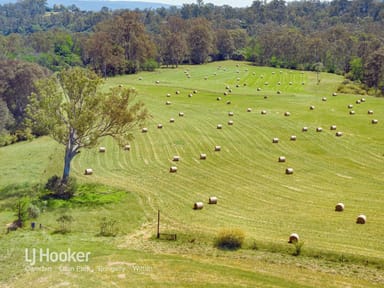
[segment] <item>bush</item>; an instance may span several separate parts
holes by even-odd
[[[62,215],[58,218],[55,220],[60,224],[60,228],[54,231],[54,233],[58,233],[65,234],[71,232],[71,228],[70,226],[74,219],[73,218],[71,215],[63,214],[65,215]]]
[[[31,205],[30,203],[27,209],[28,216],[30,219],[34,219],[38,218],[40,214],[40,210],[39,207],[31,203]]]
[[[48,179],[48,180],[45,186],[45,189],[49,190],[51,192],[43,196],[44,199],[48,199],[50,198],[67,200],[73,197],[77,189],[77,183],[75,178],[70,177],[66,183],[63,183],[60,177],[56,175],[55,175]]]
[[[221,231],[220,231],[218,235],[215,240],[215,247],[222,249],[229,250],[236,250],[242,247],[245,238],[245,234],[242,230],[238,229],[225,229]]]
[[[107,217],[103,217],[100,224],[100,231],[99,235],[101,236],[108,237],[115,237],[118,233],[118,228],[114,225],[116,225],[117,221],[113,219],[108,219]]]

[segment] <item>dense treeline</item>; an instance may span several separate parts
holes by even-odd
[[[173,67],[183,63],[200,64],[210,61],[230,59],[251,61],[256,64],[295,69],[323,71],[341,74],[377,94],[384,93],[384,33],[383,29],[384,3],[371,0],[335,0],[331,2],[309,1],[287,2],[283,0],[273,0],[269,2],[255,1],[248,7],[244,8],[206,4],[199,0],[194,4],[185,4],[180,8],[176,7],[139,11],[118,10],[112,11],[105,8],[98,12],[82,11],[75,7],[56,6],[49,8],[44,0],[25,0],[12,4],[0,5],[0,73],[6,76],[0,78],[0,133],[23,131],[23,105],[16,101],[17,97],[28,97],[32,87],[16,94],[11,77],[17,74],[22,66],[29,72],[32,68],[44,71],[35,75],[45,75],[44,67],[52,71],[58,71],[65,67],[78,66],[89,67],[103,76],[133,73],[143,70],[153,70],[161,65]],[[23,62],[36,63],[28,65]],[[14,96],[14,101],[8,101]],[[31,76],[30,81],[36,78]]]

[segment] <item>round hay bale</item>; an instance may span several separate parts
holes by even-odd
[[[147,133],[148,132],[148,128],[144,127],[143,129],[142,127],[142,133]]]
[[[240,78],[235,79],[238,81],[240,81]]]
[[[261,113],[262,115],[266,115],[267,113],[267,111],[266,110],[262,110]]]
[[[193,90],[193,93],[196,94],[198,93],[197,90]]]
[[[361,100],[356,100],[355,103],[357,104],[361,104]]]
[[[227,85],[226,88],[227,90],[230,89],[230,86]]]
[[[371,122],[373,124],[378,124],[378,120],[376,119],[372,119]]]
[[[266,86],[270,84],[267,82],[264,83],[265,87]]]
[[[191,92],[188,96],[189,98],[193,97],[193,94]]]
[[[171,101],[166,101],[166,105],[171,105]]]
[[[222,124],[218,124],[217,127],[217,129],[222,129]]]
[[[129,144],[127,144],[124,146],[124,150],[129,151],[130,151],[131,147]]]
[[[268,99],[268,96],[265,96],[262,98],[267,99]]]
[[[184,117],[184,112],[179,112],[179,117]]]
[[[335,211],[337,212],[341,212],[344,211],[344,204],[342,203],[337,203],[335,207]]]
[[[175,119],[174,118],[170,118],[169,122],[172,123],[176,122],[175,121]]]
[[[250,108],[247,108],[247,112],[252,112],[252,108],[248,107]]]
[[[366,102],[366,99],[365,98],[361,98],[360,101],[362,102]]]
[[[290,82],[289,81],[289,85],[292,85],[294,83]]]
[[[201,153],[200,156],[200,160],[206,160],[207,156],[205,153]]]
[[[226,104],[229,105],[231,104],[231,101],[227,101]]]
[[[315,108],[314,104],[313,106],[312,104],[309,108],[311,109],[309,110],[314,110]]]
[[[216,99],[217,101],[221,101],[221,97],[217,97]]]
[[[243,83],[244,88],[246,85],[247,87],[247,83]]]
[[[290,116],[290,111],[289,113],[288,111],[284,113],[284,116]]]
[[[180,156],[176,155],[172,157],[174,158],[171,160],[175,162],[180,161]]]
[[[367,114],[368,113],[370,115],[374,114],[373,110],[368,110]]]
[[[154,83],[159,84],[161,82],[158,80]]]
[[[322,101],[326,102],[324,101],[327,101],[327,99],[328,98],[324,97],[323,96]]]
[[[257,87],[257,91],[261,91],[261,90],[260,86],[258,89]]]
[[[343,134],[343,132],[338,131],[338,133],[337,131],[335,135],[338,137],[341,137]]]
[[[350,103],[347,107],[350,109],[354,108],[353,107],[352,103],[351,105]]]
[[[214,149],[214,151],[221,151],[221,146],[216,145]]]
[[[92,175],[93,173],[93,169],[92,168],[89,168],[85,169],[85,170],[84,174],[87,175]]]
[[[286,168],[285,173],[285,174],[289,175],[293,174],[294,171],[293,168]]]
[[[203,209],[204,204],[202,203],[204,202],[195,202],[193,208],[195,210],[199,210]]]
[[[297,139],[296,135],[291,135],[290,138],[291,141],[296,141]]]
[[[103,153],[106,152],[106,147],[99,147],[99,152]]]
[[[209,78],[206,76],[205,75],[204,80],[207,80]]]
[[[228,123],[228,125],[233,125],[235,123],[231,120],[229,120]]]
[[[286,162],[286,157],[284,156],[279,156],[278,161],[279,162],[283,163]]]
[[[162,129],[163,127],[163,126],[160,122],[157,126],[158,129]]]
[[[175,94],[178,94],[176,95],[180,94],[180,92],[178,89],[176,92],[175,90]]]
[[[289,236],[289,240],[288,243],[297,243],[299,240],[299,235],[297,233],[293,233]]]
[[[176,173],[177,171],[177,167],[175,166],[171,166],[169,172],[172,173]]]
[[[300,83],[303,85],[305,85],[305,82]]]
[[[354,115],[355,113],[356,112],[352,110],[349,112],[350,115]]]
[[[338,93],[334,92],[333,91],[332,96],[337,96],[337,94]]]
[[[239,84],[236,84],[236,88],[239,88]]]
[[[337,126],[335,125],[331,125],[330,128],[330,130],[336,130],[337,128]]]
[[[208,204],[217,204],[217,197],[213,196],[211,196],[210,198],[209,196]]]
[[[322,130],[322,127],[317,127],[316,130],[316,132],[322,132],[323,128]]]
[[[232,91],[232,89],[229,89],[228,92],[231,93]]]
[[[280,80],[277,84],[277,85],[281,85],[281,84]]]
[[[276,137],[272,139],[272,143],[278,143],[279,142],[279,138]]]
[[[361,215],[358,216],[356,220],[356,223],[359,224],[365,224],[366,222],[366,215],[361,214]]]
[[[234,116],[234,112],[230,111],[229,113],[228,111],[228,116]]]
[[[144,78],[140,77],[139,76],[138,80],[142,80]]]
[[[229,95],[227,94],[229,93],[225,91],[223,94],[225,96]]]
[[[303,127],[302,130],[303,132],[307,132],[308,131],[308,127]]]
[[[281,91],[279,90],[278,89],[277,94],[281,94]]]
[[[166,94],[167,97],[171,97],[171,94],[169,93]]]

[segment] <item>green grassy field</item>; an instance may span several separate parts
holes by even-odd
[[[106,147],[106,153],[99,153],[98,148],[82,151],[73,163],[73,174],[80,184],[102,183],[98,193],[112,195],[110,203],[92,206],[73,205],[47,209],[37,220],[49,228],[57,225],[55,219],[64,212],[74,215],[73,232],[64,236],[51,234],[49,229],[41,231],[20,231],[0,236],[0,247],[2,251],[0,280],[4,285],[18,287],[27,281],[35,287],[94,287],[95,282],[104,287],[154,287],[377,287],[384,286],[384,229],[383,166],[384,160],[384,110],[383,99],[365,96],[366,102],[355,103],[364,96],[339,94],[332,96],[343,79],[337,75],[321,74],[319,85],[315,73],[257,67],[235,62],[218,62],[202,66],[182,66],[176,69],[160,69],[155,72],[106,79],[105,88],[120,85],[136,88],[138,98],[145,103],[152,117],[145,123],[148,133],[142,133],[139,127],[135,130],[130,152],[126,151],[108,137],[99,144]],[[0,148],[0,223],[3,227],[15,218],[9,208],[20,194],[36,193],[29,187],[40,184],[55,173],[60,175],[63,149],[47,137],[30,142]],[[89,265],[95,270],[99,267],[107,267],[104,271],[84,272],[62,271],[54,264],[53,271],[24,273],[23,249],[34,246],[59,250],[69,248],[89,251],[93,254]],[[221,228],[241,228],[246,234],[246,247],[236,252],[220,251],[213,247],[213,239]],[[117,218],[121,232],[116,238],[97,237],[98,223],[101,217]],[[162,212],[161,232],[178,234],[177,242],[155,241],[157,210]],[[297,232],[304,243],[300,257],[291,256],[293,247],[287,243],[289,235]],[[367,215],[366,225],[355,224],[358,214]],[[337,202],[345,203],[345,212],[339,213],[334,211]],[[205,203],[202,210],[192,210],[196,200]],[[218,205],[207,205],[210,195],[218,198]],[[85,168],[93,168],[93,175],[84,175]],[[287,167],[295,169],[292,175],[284,174]],[[169,173],[170,166],[177,166],[177,173]],[[278,156],[286,156],[286,163],[278,162]],[[200,153],[208,155],[206,160],[199,160]],[[171,161],[174,155],[180,156],[180,162]],[[379,124],[372,124],[371,119],[379,119]],[[221,146],[221,151],[213,151],[216,145]],[[340,138],[334,134],[338,131],[344,133]],[[337,125],[337,130],[331,130],[330,125]],[[110,267],[119,267],[118,271],[111,271]],[[276,136],[280,143],[271,143]],[[296,136],[296,141],[289,140],[292,135]],[[156,128],[161,122],[163,129]],[[321,126],[322,132],[315,131]]]

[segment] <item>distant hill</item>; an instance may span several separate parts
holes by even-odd
[[[66,7],[73,5],[77,6],[80,10],[95,11],[100,11],[102,7],[106,7],[112,10],[122,9],[126,9],[133,10],[138,9],[142,10],[147,9],[155,9],[163,7],[168,8],[173,5],[161,3],[150,2],[128,1],[123,1],[93,0],[48,0],[47,2],[49,7],[54,7],[52,6],[56,4],[60,4]],[[0,0],[0,6],[8,3],[14,3],[18,0]]]

